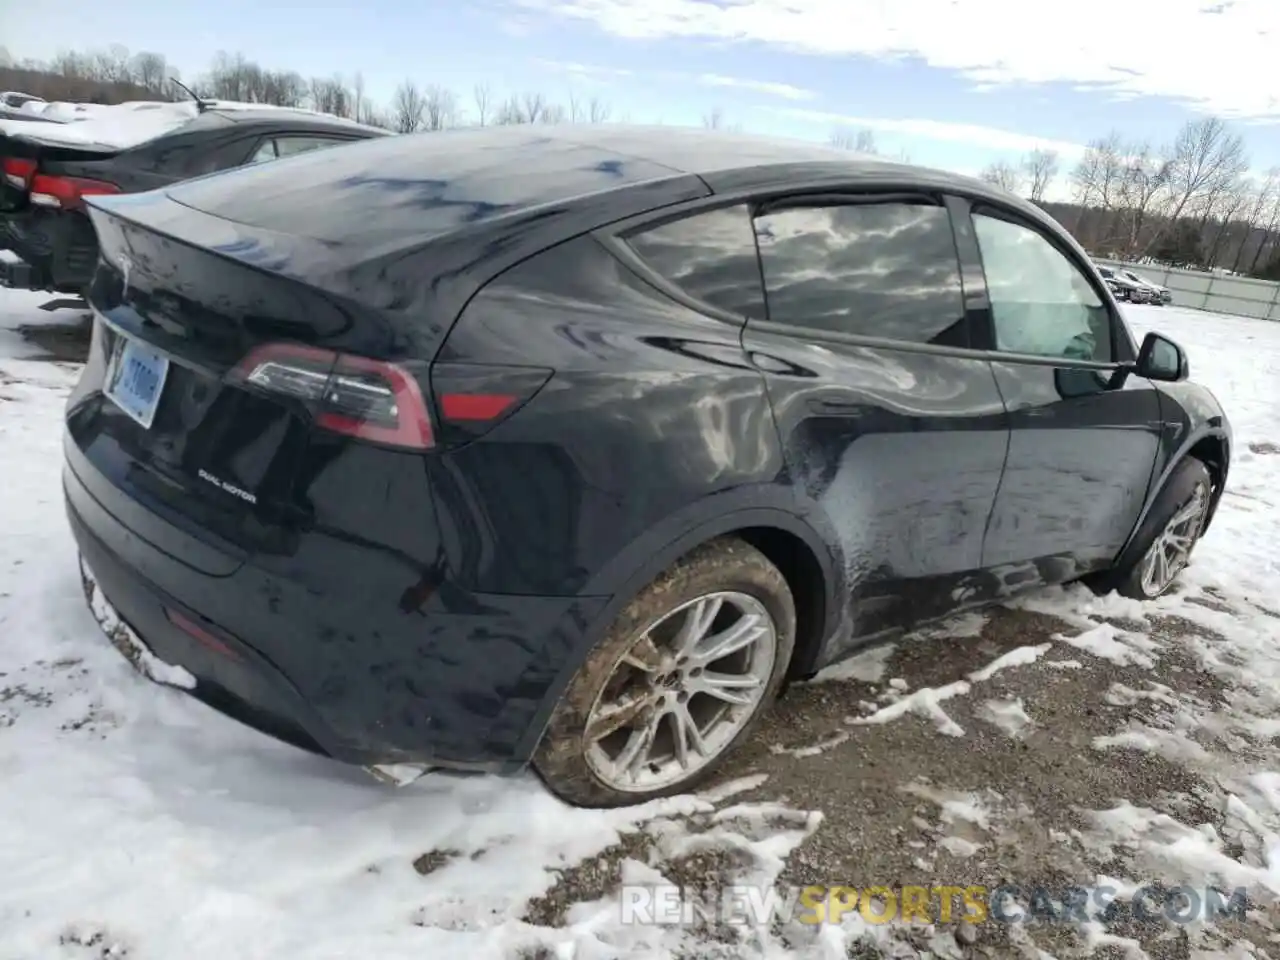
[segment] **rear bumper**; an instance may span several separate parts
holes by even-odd
[[[196,679],[192,694],[217,710],[279,740],[342,762],[365,766],[409,764],[498,773],[515,772],[527,763],[550,707],[549,694],[569,655],[580,647],[585,628],[604,605],[605,600],[461,594],[445,588],[397,624],[384,612],[363,607],[363,597],[319,597],[245,562],[232,576],[210,576],[167,556],[123,525],[97,500],[69,462],[63,474],[68,519],[82,557],[106,600],[159,661],[183,668]]]
[[[8,248],[21,259],[23,269],[0,272],[0,284],[21,289],[46,290],[53,292],[79,293],[86,289],[91,281],[98,257],[98,243],[90,220],[80,213],[40,209],[28,209],[21,212],[0,214],[0,248]]]

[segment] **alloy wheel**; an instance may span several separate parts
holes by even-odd
[[[1150,597],[1156,597],[1163,593],[1187,565],[1192,550],[1201,532],[1209,501],[1209,492],[1206,484],[1200,483],[1195,486],[1191,496],[1172,516],[1150,546],[1143,560],[1141,583],[1143,593]]]
[[[614,668],[589,713],[585,727],[586,759],[593,773],[610,788],[624,792],[647,792],[668,787],[690,778],[726,750],[761,705],[778,655],[778,631],[773,618],[760,600],[741,592],[714,592],[684,603],[639,633]]]

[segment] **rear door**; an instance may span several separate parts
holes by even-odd
[[[743,342],[763,370],[789,468],[806,506],[822,512],[841,542],[851,594],[852,637],[863,637],[931,618],[984,595],[981,576],[984,531],[995,501],[1008,441],[1001,401],[989,363],[970,343],[971,308],[947,210],[938,196],[842,193],[817,197],[777,198],[757,207],[754,219],[767,297],[767,319],[748,322]]]
[[[1011,209],[991,204],[972,206],[962,202],[957,206],[970,209],[974,245],[961,248],[980,265],[990,305],[974,333],[987,351],[1008,414],[1011,433],[1007,463],[986,540],[984,566],[1020,568],[1017,577],[1060,582],[1110,564],[1133,529],[1150,484],[1163,429],[1158,393],[1150,382],[1130,375],[1118,390],[1109,386],[1119,363],[1134,359],[1134,345],[1084,259],[1050,232]]]

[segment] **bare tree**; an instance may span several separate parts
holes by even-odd
[[[437,131],[456,124],[458,111],[455,96],[451,90],[437,85],[431,85],[426,90],[424,101],[423,124],[427,130]]]
[[[1118,216],[1119,228],[1126,255],[1135,256],[1141,248],[1141,237],[1151,215],[1159,212],[1167,199],[1171,166],[1171,161],[1154,152],[1147,144],[1122,147],[1122,175],[1115,192],[1115,198],[1119,211]]]
[[[490,87],[486,84],[476,84],[473,89],[473,100],[476,108],[478,125],[482,127],[488,123],[492,97]]]
[[[856,132],[845,128],[838,128],[831,133],[828,141],[831,146],[861,153],[875,155],[879,154],[873,131],[866,128],[860,129]]]
[[[312,78],[310,85],[310,97],[314,109],[337,116],[347,118],[351,117],[352,96],[339,75],[331,78]]]
[[[833,147],[840,149],[853,150],[855,143],[855,136],[851,131],[841,128],[837,128],[830,133],[828,140],[828,144]]]
[[[1077,236],[1085,243],[1091,237],[1111,242],[1116,233],[1115,221],[1119,218],[1116,208],[1128,171],[1126,164],[1126,152],[1129,148],[1124,145],[1118,132],[1112,132],[1089,143],[1083,156],[1069,176],[1078,208],[1074,229]],[[1086,214],[1090,214],[1089,223],[1085,222]]]
[[[264,76],[264,89],[263,102],[279,106],[301,107],[307,98],[308,90],[307,82],[297,72],[283,72],[275,73],[267,72]]]
[[[712,130],[724,129],[724,115],[721,107],[715,106],[709,112],[704,114],[702,118],[702,124],[704,128]]]
[[[587,107],[587,118],[590,123],[604,123],[610,118],[612,111],[610,105],[596,97],[592,97],[589,101]]]
[[[521,124],[527,122],[519,98],[512,94],[499,105],[495,113],[494,122],[500,125],[508,125]]]
[[[539,93],[525,93],[522,98],[521,113],[523,117],[523,122],[532,124],[540,121],[547,105],[545,97]]]
[[[1006,161],[994,161],[980,172],[979,178],[1000,188],[1010,193],[1017,194],[1021,191],[1023,184],[1023,177],[1020,170]]]
[[[547,104],[542,110],[538,122],[545,124],[557,124],[566,122],[568,118],[568,114],[564,106],[560,104]]]
[[[1154,231],[1143,252],[1148,253],[1159,241],[1168,225],[1177,222],[1189,208],[1195,209],[1198,201],[1220,192],[1228,185],[1242,176],[1247,168],[1247,159],[1242,138],[1230,132],[1219,118],[1210,117],[1202,120],[1187,122],[1181,130],[1170,153],[1168,176],[1169,186],[1169,206],[1162,224]]]
[[[1259,245],[1251,262],[1248,272],[1253,275],[1257,274],[1260,263],[1271,248],[1276,236],[1276,232],[1280,225],[1280,190],[1277,190],[1267,217],[1267,225],[1263,232]]]
[[[365,85],[362,72],[357,72],[354,77],[353,92],[353,119],[362,123],[366,114],[372,107],[368,105],[365,95]]]
[[[1271,167],[1262,180],[1254,183],[1246,216],[1244,232],[1231,268],[1233,272],[1240,272],[1246,249],[1265,217],[1265,211],[1275,202],[1277,189],[1280,184],[1280,167]],[[1260,248],[1266,241],[1268,232],[1264,230],[1259,240]]]
[[[420,129],[423,124],[426,102],[420,90],[411,80],[407,79],[396,89],[392,106],[392,121],[395,131],[402,133],[412,133]]]
[[[1049,187],[1059,171],[1059,156],[1057,152],[1049,149],[1034,149],[1023,160],[1023,172],[1030,183],[1030,199],[1037,204],[1042,203]]]
[[[133,78],[135,82],[158,95],[164,92],[168,79],[168,72],[165,57],[161,54],[149,52],[141,52],[133,58],[132,65]]]
[[[1215,197],[1209,211],[1211,217],[1217,220],[1217,228],[1205,254],[1205,264],[1211,268],[1215,267],[1227,235],[1236,217],[1249,204],[1251,183],[1241,178],[1224,187]]]

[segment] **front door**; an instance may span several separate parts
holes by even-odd
[[[1133,343],[1078,254],[1032,222],[995,204],[971,208],[971,228],[977,244],[966,246],[980,258],[991,308],[976,333],[985,347],[1008,415],[1010,434],[1007,462],[985,542],[983,565],[1001,572],[1011,589],[1042,582],[1061,582],[1109,566],[1125,543],[1141,511],[1152,477],[1163,428],[1158,393],[1150,382],[1130,375],[1118,389],[1110,386],[1119,361],[1133,360]]]

